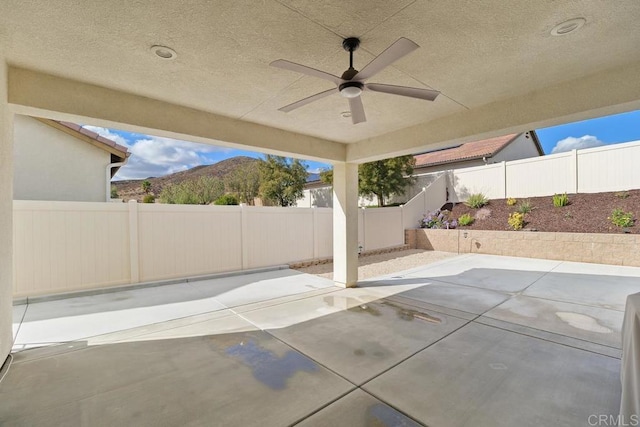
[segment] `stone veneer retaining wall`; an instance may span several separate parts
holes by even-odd
[[[463,229],[449,230],[412,229],[405,230],[405,242],[411,248],[460,253],[476,253],[582,262],[632,266],[640,266],[640,235],[624,234],[555,233],[551,232],[500,231],[467,230]]]

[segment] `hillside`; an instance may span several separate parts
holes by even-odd
[[[176,184],[185,181],[197,179],[202,176],[210,176],[224,179],[226,175],[230,173],[237,168],[247,164],[256,163],[260,160],[244,156],[239,156],[227,159],[211,165],[205,165],[197,166],[188,170],[166,175],[162,177],[152,177],[146,178],[151,184],[151,193],[158,196],[164,187],[171,184]],[[119,197],[126,201],[134,199],[140,202],[145,194],[142,189],[142,183],[145,179],[131,180],[115,181],[111,184],[116,187]]]

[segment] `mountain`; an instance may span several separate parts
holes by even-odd
[[[142,182],[148,180],[151,184],[151,193],[158,197],[165,186],[191,180],[195,180],[203,176],[209,176],[223,179],[230,173],[239,167],[249,164],[256,164],[260,161],[254,158],[243,156],[237,156],[209,165],[202,165],[183,171],[159,177],[150,177],[145,179],[133,180],[113,181],[111,185],[116,187],[118,193],[118,197],[126,201],[134,199],[141,203],[145,193],[142,189]]]

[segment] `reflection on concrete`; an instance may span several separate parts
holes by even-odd
[[[287,385],[287,380],[299,371],[314,372],[318,370],[318,366],[308,358],[294,351],[288,351],[284,356],[280,357],[276,356],[273,352],[262,347],[252,340],[229,347],[226,351],[226,354],[237,358],[252,369],[255,378],[272,389],[277,390],[285,389]]]
[[[367,408],[366,421],[366,426],[385,427],[409,427],[420,426],[399,412],[384,404],[380,403],[372,404]]]
[[[613,333],[612,329],[606,327],[599,324],[597,319],[583,314],[568,312],[556,312],[556,315],[563,321],[567,323],[572,327],[587,331],[599,333]]]

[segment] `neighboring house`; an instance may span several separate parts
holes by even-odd
[[[14,125],[14,200],[92,201],[97,202],[110,201],[110,180],[120,167],[112,164],[125,163],[130,154],[127,148],[73,123],[16,115]]]
[[[516,160],[545,155],[535,131],[530,131],[517,134],[513,134],[466,143],[450,148],[423,153],[415,156],[416,162],[414,169],[415,183],[401,196],[392,198],[391,203],[403,203],[409,200],[430,184],[437,177],[435,173],[447,170],[459,169]]]
[[[465,168],[545,155],[534,130],[518,134],[511,134],[499,137],[475,141],[444,149],[424,153],[414,156],[416,161],[414,169],[415,183],[407,189],[404,195],[392,197],[387,203],[404,203],[416,195],[436,178],[436,173],[448,170]],[[325,207],[332,207],[332,193],[330,187],[321,182],[318,175],[310,175],[305,188],[304,198],[298,201],[298,207],[308,207],[312,206]],[[376,204],[375,200],[360,199],[360,206]]]

